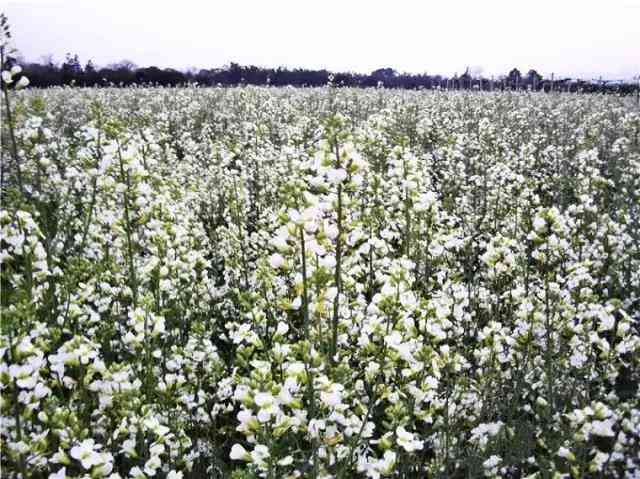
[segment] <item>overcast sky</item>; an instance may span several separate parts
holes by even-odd
[[[58,62],[69,52],[78,54],[83,64],[89,59],[100,66],[127,58],[140,66],[187,68],[218,67],[233,62],[263,66],[326,68],[330,70],[368,72],[379,67],[392,67],[399,71],[445,74],[463,73],[467,66],[487,76],[504,74],[514,66],[525,72],[534,67],[544,75],[581,77],[630,78],[640,73],[640,0],[454,0],[320,0],[240,0],[226,1],[204,0],[0,0],[1,10],[8,14],[16,45],[26,59],[33,61],[51,53]]]

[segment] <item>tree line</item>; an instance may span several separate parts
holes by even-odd
[[[64,62],[56,64],[50,56],[39,62],[19,62],[33,87],[72,86],[88,87],[145,85],[174,86],[193,84],[204,86],[262,85],[307,87],[322,86],[330,82],[337,86],[401,88],[408,89],[468,89],[491,90],[578,91],[588,92],[607,91],[621,93],[635,93],[638,88],[637,84],[617,82],[579,80],[568,78],[545,78],[532,68],[524,75],[516,68],[497,79],[472,75],[468,69],[463,74],[452,76],[400,73],[391,68],[380,68],[368,74],[349,72],[331,72],[325,69],[315,70],[304,68],[267,68],[251,65],[245,66],[235,63],[219,68],[181,71],[174,68],[140,67],[127,60],[99,68],[90,59],[83,67],[77,55],[67,54]]]

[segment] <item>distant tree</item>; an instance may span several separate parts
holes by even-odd
[[[135,82],[141,84],[156,84],[164,86],[175,86],[184,83],[186,79],[185,74],[173,69],[163,69],[154,66],[135,70]]]
[[[197,83],[204,86],[211,86],[214,84],[213,79],[214,75],[212,71],[205,69],[201,69],[195,76],[194,78]]]
[[[454,89],[458,89],[460,85],[459,78],[457,73],[457,71],[451,79],[450,86],[450,87]]]
[[[196,66],[192,66],[187,68],[184,72],[184,76],[186,81],[188,82],[192,82],[196,81],[196,78],[199,72],[199,71]]]
[[[387,88],[419,89],[424,88],[451,88],[512,89],[533,86],[537,89],[550,90],[552,82],[543,80],[536,70],[531,69],[524,78],[516,67],[507,75],[500,76],[496,81],[482,78],[480,67],[467,68],[460,77],[457,73],[451,77],[437,75],[401,73],[390,67],[380,68],[368,74],[360,74],[352,72],[333,72],[300,68],[289,69],[284,67],[264,68],[252,65],[246,66],[233,62],[223,68],[202,69],[197,72],[193,67],[184,72],[169,68],[163,69],[154,66],[139,68],[131,60],[123,60],[96,71],[96,67],[90,59],[82,69],[78,56],[69,53],[59,68],[50,54],[41,58],[40,63],[22,64],[25,75],[30,79],[32,87],[43,87],[72,84],[89,86],[102,85],[128,86],[134,83],[174,86],[194,81],[203,86],[264,85],[281,86],[288,85],[309,87],[326,85],[331,75],[335,86],[375,87],[381,82]],[[633,92],[636,86],[631,84],[620,85],[612,83],[570,82],[566,79],[554,81],[559,88],[586,91]],[[17,58],[9,58],[7,65],[14,63]]]
[[[127,71],[131,72],[134,71],[137,67],[137,65],[133,62],[129,60],[125,59],[124,59],[119,62],[107,65],[107,69],[115,70],[118,71],[122,70],[123,71]]]
[[[483,67],[479,65],[476,65],[469,68],[468,71],[473,79],[481,79],[484,71]]]
[[[86,86],[94,86],[98,81],[98,74],[92,60],[88,60],[84,67],[83,76],[83,84]]]
[[[397,75],[397,71],[392,68],[388,67],[386,68],[382,68],[375,70],[371,73],[371,75],[377,78],[392,78],[396,76]]]
[[[123,85],[123,86],[128,85],[136,81],[135,73],[137,66],[129,60],[123,60],[116,63],[110,64],[105,68],[99,70],[98,77],[102,83],[113,84],[118,86]]]
[[[73,82],[77,82],[80,80],[82,72],[82,68],[77,54],[71,56],[71,54],[67,52],[64,62],[61,67],[62,73],[62,79],[63,83],[67,84],[71,84]]]
[[[526,79],[526,83],[534,89],[538,89],[541,86],[543,77],[535,70],[534,69],[530,69],[527,74]]]
[[[242,80],[243,76],[242,68],[238,63],[231,62],[228,68],[228,80],[231,84],[235,85],[239,84]]]
[[[93,64],[92,60],[88,60],[86,64],[85,65],[84,72],[87,73],[95,73],[96,71],[95,67]]]
[[[383,85],[388,86],[395,86],[395,80],[398,74],[397,71],[389,67],[381,68],[373,71],[370,75],[375,83],[382,82]]]
[[[519,87],[522,83],[522,77],[520,72],[517,68],[513,68],[509,73],[507,77],[507,82],[510,87],[515,89]]]
[[[471,84],[472,76],[471,76],[469,67],[467,67],[464,74],[460,76],[459,80],[461,89],[462,88],[470,88]]]
[[[54,56],[51,54],[45,54],[40,57],[39,62],[40,65],[52,67],[56,67],[56,63],[54,60]]]
[[[30,85],[33,87],[44,87],[58,85],[62,84],[61,72],[54,60],[53,55],[50,54],[40,57],[39,63],[32,63],[24,64],[23,67],[30,81]]]

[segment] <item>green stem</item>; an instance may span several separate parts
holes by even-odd
[[[308,348],[307,353],[309,357],[306,366],[308,384],[307,389],[310,404],[309,413],[309,421],[315,416],[315,392],[313,382],[314,380],[311,368],[311,351],[310,324],[308,302],[308,286],[307,277],[306,254],[304,230],[303,227],[300,227],[301,255],[303,287],[303,299],[302,303],[303,317],[304,339]],[[317,444],[314,438],[313,453],[313,460],[312,477],[316,479],[318,472]]]
[[[337,224],[338,234],[336,240],[336,264],[334,276],[334,280],[336,285],[336,295],[333,304],[332,331],[332,337],[330,353],[330,360],[331,364],[335,364],[335,356],[337,352],[338,323],[339,321],[339,304],[342,287],[341,277],[342,243],[342,184],[339,182],[337,189]],[[336,168],[340,169],[341,165],[338,144],[336,140],[335,146],[336,164]]]
[[[120,145],[118,141],[118,155],[121,179],[125,184],[126,188],[123,195],[125,222],[125,231],[126,237],[129,268],[129,279],[132,292],[134,310],[137,306],[137,279],[134,261],[130,215],[130,208],[128,195],[130,186],[128,173],[125,175]]]
[[[14,130],[14,121],[10,105],[9,94],[7,85],[3,84],[2,87],[7,118],[7,123],[11,145],[11,151],[16,168],[16,171],[19,188],[22,194],[25,194],[23,184],[23,180],[21,168],[18,156],[17,145]],[[0,64],[3,70],[4,68],[4,48],[0,48]]]

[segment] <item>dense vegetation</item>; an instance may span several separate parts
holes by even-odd
[[[234,63],[218,68],[182,71],[173,68],[139,67],[128,60],[98,68],[90,59],[83,67],[77,55],[68,54],[62,64],[56,64],[50,56],[39,63],[20,62],[33,87],[70,86],[89,87],[150,85],[157,86],[179,86],[189,84],[197,84],[201,86],[237,86],[242,85],[318,87],[331,82],[336,86],[353,87],[378,87],[412,89],[442,89],[495,91],[514,90],[585,92],[602,92],[627,95],[638,95],[638,82],[563,78],[554,77],[544,78],[534,68],[523,74],[516,68],[497,79],[471,74],[468,69],[460,75],[419,74],[401,73],[391,68],[381,68],[367,74],[351,72],[331,72],[325,69],[315,70],[304,68],[270,68]],[[9,63],[16,60],[11,58]]]
[[[130,88],[11,90],[21,72],[3,74],[1,261],[2,334],[0,338],[2,473],[8,477],[214,478],[483,477],[638,477],[640,449],[640,113],[631,97],[513,92],[452,92],[333,88]]]

